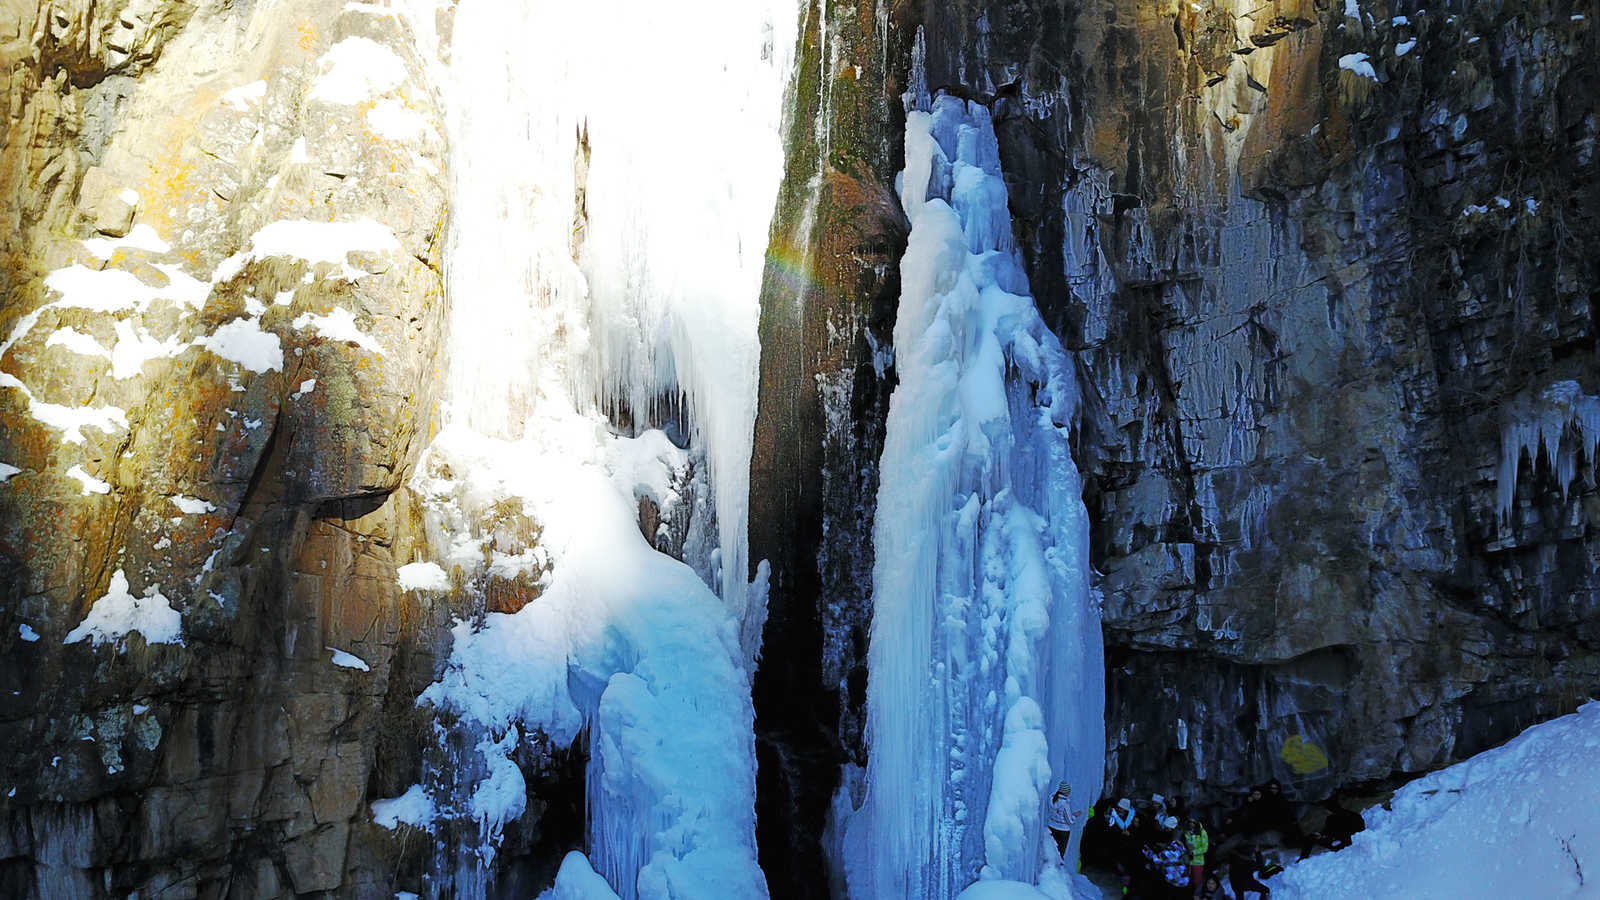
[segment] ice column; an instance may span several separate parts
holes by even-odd
[[[849,819],[845,847],[849,894],[859,900],[946,900],[979,878],[1036,882],[1046,856],[1045,805],[1058,780],[1069,780],[1084,806],[1098,797],[1103,769],[1103,668],[1099,613],[1089,585],[1087,517],[1067,440],[1078,411],[1073,362],[1039,317],[1014,248],[996,141],[987,109],[942,96],[926,111],[909,112],[901,196],[912,226],[901,268],[903,288],[895,331],[899,384],[891,400],[875,531],[874,614],[869,655],[868,720],[869,760],[863,806]]]

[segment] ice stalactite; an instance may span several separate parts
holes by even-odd
[[[952,898],[977,879],[1036,882],[1055,849],[1043,826],[1047,799],[1058,780],[1069,780],[1083,807],[1097,798],[1103,771],[1103,662],[1098,608],[1089,583],[1087,515],[1068,441],[1078,410],[1074,363],[1038,316],[1012,237],[996,141],[986,108],[941,95],[930,108],[908,112],[901,198],[912,227],[901,267],[903,286],[895,332],[899,384],[891,400],[875,530],[874,613],[869,654],[868,719],[869,758],[863,806],[848,817],[845,851],[850,896],[864,900]]]
[[[698,0],[689,8],[626,0],[581,4],[463,0],[455,5],[449,50],[432,68],[446,113],[452,217],[445,258],[450,327],[444,420],[409,486],[425,514],[429,556],[401,568],[405,589],[451,591],[468,616],[456,624],[443,674],[417,701],[437,712],[436,744],[421,787],[441,849],[428,888],[434,896],[481,897],[504,829],[524,812],[526,768],[587,736],[588,855],[563,867],[557,895],[589,896],[598,876],[621,898],[763,897],[767,890],[755,855],[753,715],[748,682],[765,606],[746,582],[748,479],[756,399],[758,298],[770,220],[782,171],[781,106],[794,40],[796,11],[785,4]],[[641,505],[694,520],[717,535],[672,559],[641,535]],[[701,507],[672,509],[690,458],[703,461]],[[521,608],[491,611],[488,595],[515,595]],[[673,445],[657,425],[671,425],[688,450]]]
[[[1501,460],[1497,483],[1499,509],[1502,520],[1509,521],[1515,502],[1519,466],[1524,455],[1536,466],[1541,455],[1550,463],[1562,492],[1568,491],[1579,478],[1578,463],[1580,456],[1593,468],[1600,450],[1600,398],[1586,395],[1576,381],[1562,381],[1552,385],[1536,396],[1518,396],[1506,409]]]

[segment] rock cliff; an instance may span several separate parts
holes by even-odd
[[[391,896],[397,840],[372,824],[364,800],[395,789],[393,772],[418,763],[412,697],[433,678],[432,655],[450,611],[399,591],[394,567],[407,560],[413,512],[396,488],[430,432],[442,318],[439,247],[445,222],[441,140],[415,37],[394,14],[360,5],[129,3],[6,4],[1,21],[8,78],[5,141],[0,153],[4,223],[0,434],[4,630],[0,632],[0,739],[5,745],[0,893],[17,897],[276,897],[341,889],[346,896]]]
[[[1107,792],[1180,791],[1205,804],[1272,776],[1300,796],[1420,772],[1494,745],[1600,689],[1600,493],[1597,488],[1600,182],[1593,176],[1600,66],[1592,9],[1566,2],[1117,2],[1110,0],[863,2],[804,5],[787,151],[763,294],[761,396],[751,483],[751,559],[771,561],[770,617],[755,691],[762,863],[776,897],[838,896],[829,810],[860,799],[873,504],[894,360],[891,336],[906,226],[896,194],[905,91],[920,83],[989,106],[1000,142],[1016,237],[1045,320],[1076,354],[1086,406],[1075,448],[1086,477],[1107,644]],[[427,73],[450,53],[451,6],[426,23],[379,3],[10,0],[0,5],[4,132],[0,150],[0,674],[0,895],[31,898],[377,896],[421,889],[435,837],[374,824],[369,804],[417,782],[431,724],[413,701],[436,675],[453,617],[508,600],[399,589],[395,568],[417,557],[423,517],[404,484],[439,420],[448,149]],[[500,889],[537,891],[566,849],[539,818],[547,804],[576,819],[570,774],[531,778],[529,813],[508,832]]]

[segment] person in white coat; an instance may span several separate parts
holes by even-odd
[[[1072,829],[1077,819],[1083,815],[1083,810],[1073,810],[1071,802],[1071,787],[1067,781],[1061,781],[1050,803],[1049,829],[1057,844],[1060,856],[1064,859],[1070,841]]]

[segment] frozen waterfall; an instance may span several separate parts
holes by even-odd
[[[436,434],[410,485],[426,520],[429,555],[400,569],[406,589],[448,591],[462,616],[442,676],[417,699],[437,712],[436,746],[422,784],[382,807],[387,815],[433,830],[441,848],[426,886],[430,897],[482,897],[504,828],[526,809],[525,767],[587,737],[588,847],[561,867],[556,897],[755,899],[767,895],[754,840],[755,765],[749,675],[765,610],[761,590],[746,592],[746,508],[759,353],[755,328],[768,229],[782,172],[781,105],[795,39],[796,11],[782,2],[603,0],[590,3],[462,1],[455,5],[450,47],[429,68],[447,114],[452,220],[445,261],[450,317],[446,401]],[[640,532],[645,501],[665,519],[688,523],[679,562]],[[423,0],[410,19],[426,45],[435,11]],[[519,597],[520,609],[487,611],[489,595]]]
[[[1093,803],[1101,787],[1103,764],[1103,661],[1098,605],[1090,592],[1087,515],[1068,441],[1077,413],[1074,363],[1038,315],[1011,238],[1007,201],[990,114],[982,106],[945,96],[908,113],[901,199],[912,226],[901,268],[903,288],[895,331],[899,384],[891,400],[875,530],[874,613],[869,654],[868,753],[864,804],[846,822],[845,865],[850,897],[860,900],[950,900],[977,879],[1037,882],[1056,851],[1042,821],[1057,780],[1069,780],[1080,805]]]

